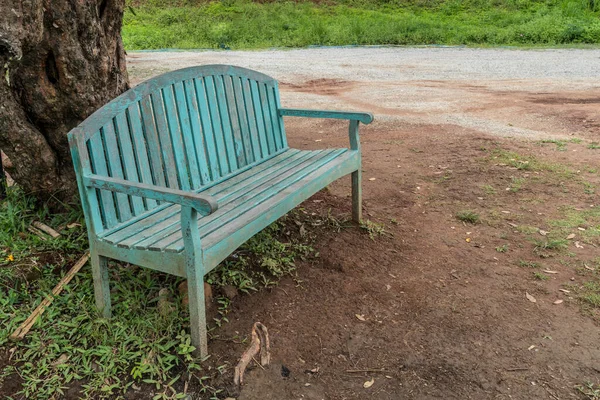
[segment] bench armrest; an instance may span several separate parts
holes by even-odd
[[[368,113],[360,112],[334,111],[318,110],[295,109],[280,108],[278,113],[282,116],[295,116],[300,117],[323,118],[338,119],[355,120],[363,123],[364,124],[368,124],[372,122],[374,118],[372,114]]]
[[[92,174],[83,176],[83,182],[85,186],[115,192],[123,193],[129,195],[143,197],[166,202],[173,203],[193,208],[203,215],[208,215],[214,212],[219,208],[217,202],[212,196],[199,194],[192,192],[129,181],[122,179],[101,176]]]

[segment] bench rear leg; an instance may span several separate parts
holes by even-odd
[[[91,261],[96,305],[103,318],[111,318],[111,305],[108,270],[108,259],[98,254],[93,250],[91,253]]]
[[[191,338],[192,345],[196,348],[196,354],[202,357],[208,356],[206,323],[205,310],[205,300],[203,274],[203,267],[200,263],[194,269],[188,267],[187,276],[189,307],[190,320]],[[194,263],[199,261],[189,260]]]
[[[362,172],[360,168],[359,170],[353,172],[351,176],[352,180],[352,218],[356,223],[360,223],[362,219]]]

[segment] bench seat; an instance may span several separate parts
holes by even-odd
[[[295,206],[330,182],[355,170],[359,160],[357,152],[346,149],[330,149],[311,151],[290,149],[276,156],[215,185],[199,192],[215,197],[219,206],[218,210],[208,216],[198,216],[198,222],[201,240],[205,256],[204,264],[206,269],[211,269],[254,234],[265,226],[266,220],[274,221]],[[120,248],[179,253],[184,252],[184,244],[181,231],[180,206],[172,204],[165,205],[106,231],[98,236],[98,240]],[[257,222],[257,229],[252,229],[232,241],[231,236],[248,226],[252,226],[252,222]],[[278,205],[282,205],[281,211],[277,212]]]

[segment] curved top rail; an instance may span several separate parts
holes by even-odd
[[[86,139],[92,134],[121,112],[125,111],[128,107],[153,92],[174,83],[205,76],[222,75],[240,76],[264,83],[270,82],[277,83],[275,79],[259,72],[245,68],[229,65],[214,64],[208,65],[190,67],[164,73],[155,77],[149,79],[128,90],[101,107],[80,124],[69,132],[70,139],[75,139],[76,136],[83,135]]]

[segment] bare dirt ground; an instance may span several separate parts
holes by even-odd
[[[274,289],[236,297],[227,324],[215,332],[209,347],[213,366],[227,365],[226,372],[211,383],[238,399],[553,399],[586,398],[573,387],[600,380],[599,312],[580,301],[583,284],[596,279],[600,263],[599,236],[584,235],[600,227],[600,221],[586,216],[600,207],[600,151],[589,144],[600,141],[600,50],[526,51],[503,50],[379,48],[253,52],[129,53],[130,71],[134,82],[169,69],[208,63],[229,63],[253,68],[280,79],[284,106],[364,110],[374,112],[377,121],[362,129],[365,217],[384,226],[387,234],[370,237],[355,226],[338,230],[313,228],[320,257],[314,262],[298,263],[298,279],[287,278]],[[233,366],[245,347],[228,338],[248,334],[254,321],[261,321],[269,328],[275,362],[267,371],[256,367],[247,374],[241,394],[230,387]],[[290,145],[304,150],[347,145],[346,124],[340,122],[289,118],[286,122]],[[343,219],[350,215],[349,178],[336,182],[303,205],[308,212]],[[469,209],[481,216],[478,224],[461,223],[455,214]],[[552,240],[563,241],[564,249],[553,249]],[[282,377],[282,364],[290,370],[290,377]],[[562,140],[559,144],[539,142],[549,138]],[[557,223],[569,218],[576,220],[567,226]],[[575,238],[563,240],[571,232]]]

